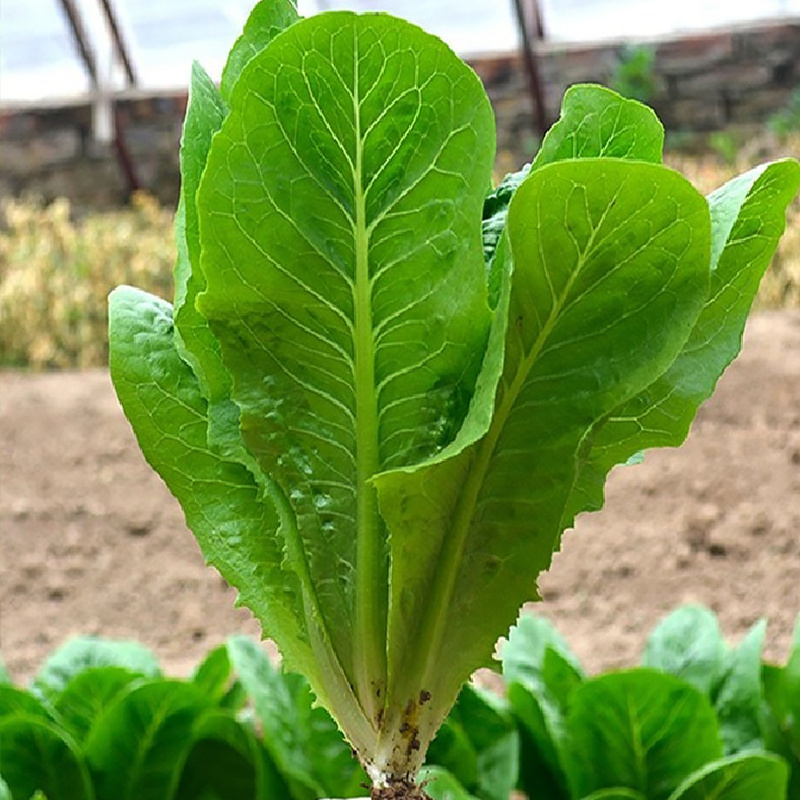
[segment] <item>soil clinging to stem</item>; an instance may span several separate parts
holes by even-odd
[[[424,791],[424,785],[418,784],[409,778],[399,778],[391,780],[387,785],[373,786],[371,793],[371,800],[431,800],[430,796]]]

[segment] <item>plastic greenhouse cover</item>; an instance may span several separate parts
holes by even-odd
[[[218,76],[231,42],[236,38],[254,0],[111,0],[132,58],[139,87],[146,90],[182,89],[187,85],[192,59],[199,59],[211,76]],[[728,23],[800,14],[800,0],[702,0],[673,0],[669,4],[658,0],[539,0],[548,39],[559,41],[585,41],[621,38],[642,38],[713,27]],[[10,104],[57,100],[85,96],[92,86],[81,63],[59,0],[3,0],[0,6],[0,103]],[[519,46],[512,0],[298,0],[299,11],[305,15],[331,9],[382,10],[408,19],[444,39],[462,56],[490,52],[507,52]],[[102,19],[99,0],[74,0],[85,24],[104,85],[112,90],[125,87],[121,69],[110,59],[109,37]]]

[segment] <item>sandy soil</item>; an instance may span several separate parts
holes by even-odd
[[[616,469],[608,485],[606,510],[580,519],[540,585],[545,599],[536,609],[553,620],[590,670],[634,664],[648,632],[660,617],[680,602],[705,602],[719,613],[724,633],[734,641],[761,615],[769,619],[767,655],[783,659],[800,606],[800,312],[759,314],[751,321],[743,354],[722,380],[715,398],[702,409],[689,440],[681,450],[651,452],[642,466]],[[169,673],[186,674],[209,647],[234,632],[259,633],[247,610],[233,608],[234,595],[214,571],[206,568],[176,502],[142,459],[104,371],[34,375],[4,373],[0,378],[0,536],[0,651],[13,677],[26,680],[49,651],[72,633],[137,638],[153,648]]]

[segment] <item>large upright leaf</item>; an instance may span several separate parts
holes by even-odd
[[[575,479],[576,463],[595,424],[626,398],[634,396],[665,370],[681,349],[707,294],[709,227],[707,204],[683,178],[661,166],[611,159],[561,161],[534,171],[517,190],[509,212],[508,233],[514,264],[503,371],[489,430],[478,442],[416,470],[398,470],[377,479],[382,512],[394,536],[402,532],[404,548],[392,550],[393,582],[397,573],[407,607],[400,610],[411,629],[403,639],[414,644],[398,662],[397,704],[415,702],[410,683],[417,681],[446,708],[471,669],[489,657],[497,637],[509,626],[524,601],[535,598],[535,576],[548,565],[561,528],[561,517]]]
[[[446,445],[465,416],[490,324],[480,239],[481,188],[489,183],[494,143],[492,112],[477,77],[440,41],[397,19],[341,13],[325,14],[294,24],[247,64],[231,94],[231,111],[213,143],[200,189],[202,268],[207,286],[197,303],[220,343],[223,364],[232,377],[244,442],[263,470],[275,478],[292,506],[303,548],[291,556],[308,564],[303,586],[368,717],[378,724],[385,681],[388,548],[370,480],[379,470],[416,463]]]
[[[711,286],[704,308],[682,352],[668,370],[643,391],[621,405],[596,427],[591,450],[582,468],[565,517],[565,526],[570,525],[576,514],[584,510],[597,510],[602,506],[604,480],[612,467],[625,462],[634,454],[647,448],[678,445],[683,442],[699,406],[711,395],[721,374],[739,352],[746,318],[762,276],[769,264],[785,225],[785,210],[800,186],[800,165],[794,161],[783,161],[758,167],[732,180],[709,196],[712,228],[711,253]]]
[[[205,321],[195,307],[196,296],[203,287],[202,276],[199,272],[200,245],[196,194],[205,165],[212,137],[222,124],[226,110],[212,80],[198,63],[193,63],[189,96],[181,140],[180,153],[182,179],[180,201],[175,222],[177,257],[174,268],[175,298],[173,313],[177,329],[175,335],[177,347],[183,358],[191,365],[206,396],[213,395],[216,402],[224,400],[229,386],[229,380],[219,364],[218,346]]]
[[[281,32],[299,19],[293,0],[261,0],[250,13],[242,34],[232,48],[224,68],[219,90],[201,66],[195,62],[192,67],[189,97],[181,142],[181,196],[185,209],[186,230],[179,233],[184,234],[188,252],[188,263],[180,264],[177,285],[176,309],[181,309],[185,282],[202,280],[199,270],[199,233],[198,229],[196,195],[214,134],[218,131],[227,112],[227,103],[233,86],[247,63],[262,50]],[[192,310],[195,294],[202,286],[189,286],[187,312]]]
[[[277,535],[279,520],[274,502],[265,497],[249,471],[239,463],[223,459],[208,443],[207,405],[192,370],[180,359],[174,343],[171,305],[157,298],[129,287],[119,287],[110,297],[111,374],[118,396],[147,461],[159,473],[183,507],[187,519],[209,563],[215,566],[230,584],[239,590],[241,601],[251,609],[266,631],[279,640],[289,662],[302,664],[307,674],[313,674],[318,661],[313,652],[314,621],[307,620],[305,607],[294,572],[283,568],[283,543]]]
[[[244,27],[242,35],[238,38],[230,52],[221,76],[220,92],[225,101],[229,100],[234,85],[246,64],[262,50],[280,33],[299,19],[295,0],[260,0],[252,10]]]
[[[251,12],[242,34],[231,50],[223,74],[219,91],[199,63],[193,63],[188,105],[182,133],[180,153],[182,182],[180,203],[175,223],[178,255],[175,266],[176,291],[174,313],[176,325],[176,343],[181,356],[192,366],[209,406],[209,439],[228,454],[245,455],[238,432],[238,410],[230,398],[230,378],[219,360],[219,345],[195,305],[197,294],[206,286],[199,266],[200,256],[199,222],[196,196],[214,135],[220,128],[228,110],[226,104],[233,86],[245,65],[279,33],[298,19],[295,4],[290,0],[262,0]]]
[[[331,13],[300,22],[290,0],[265,0],[256,9],[227,63],[220,93],[197,68],[182,152],[184,185],[176,224],[179,250],[174,331],[162,306],[127,290],[112,300],[112,372],[146,454],[182,502],[207,556],[235,581],[294,667],[307,672],[319,700],[334,712],[376,783],[415,774],[431,737],[470,671],[489,656],[496,638],[512,620],[575,514],[600,505],[606,472],[638,450],[676,435],[736,348],[728,322],[747,308],[739,303],[768,259],[797,169],[777,164],[712,196],[713,240],[706,203],[676,175],[650,162],[659,161],[663,132],[650,111],[596,86],[573,90],[527,179],[510,181],[487,203],[483,242],[490,269],[487,287],[481,235],[481,207],[494,153],[491,111],[476,76],[439,41],[389,16]],[[550,648],[543,667],[564,706],[581,680],[567,659]],[[708,294],[709,263],[720,275],[749,259],[748,269]]]
[[[175,299],[173,311],[175,345],[180,355],[192,368],[207,406],[208,429],[207,434],[208,444],[223,455],[247,461],[238,428],[239,411],[230,397],[231,381],[220,360],[219,345],[205,319],[196,308],[196,297],[206,284],[199,268],[200,256],[199,221],[196,196],[213,137],[222,125],[227,109],[214,83],[200,65],[195,62],[192,67],[190,90],[180,149],[181,175],[181,194],[175,221],[177,256],[174,269]]]

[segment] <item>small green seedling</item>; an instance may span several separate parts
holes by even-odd
[[[128,286],[111,294],[111,373],[144,454],[178,499],[208,561],[230,582],[280,648],[287,668],[306,674],[319,701],[335,717],[373,781],[375,796],[418,796],[415,780],[430,742],[472,671],[490,662],[496,641],[511,625],[576,514],[601,507],[607,472],[649,447],[680,444],[697,409],[739,349],[747,311],[784,227],[785,208],[799,188],[800,168],[791,160],[758,167],[704,198],[682,177],[661,164],[663,128],[650,109],[598,86],[574,86],[532,165],[491,191],[496,131],[490,103],[476,75],[437,38],[388,15],[331,12],[300,20],[290,0],[266,0],[257,6],[227,63],[219,89],[195,66],[181,150],[183,183],[176,224],[179,247],[174,306]]]

